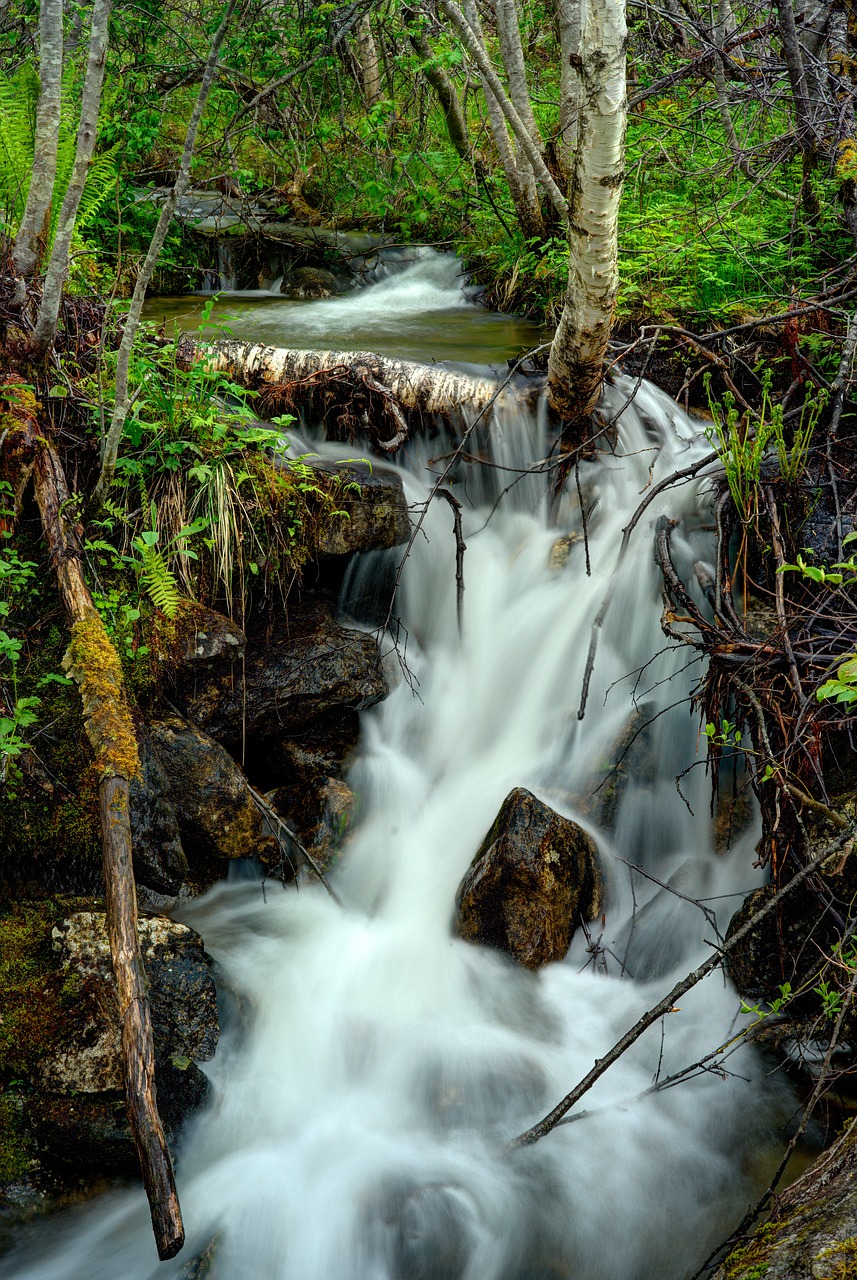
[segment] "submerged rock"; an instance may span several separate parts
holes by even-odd
[[[323,268],[308,266],[293,269],[281,287],[281,293],[291,298],[301,300],[330,298],[338,292],[337,280],[333,273]]]
[[[455,927],[460,937],[505,951],[525,967],[534,969],[565,957],[578,921],[594,918],[600,911],[602,891],[596,844],[575,822],[560,816],[525,789],[517,788],[509,794],[458,889]]]
[[[474,1246],[472,1209],[466,1194],[456,1186],[441,1184],[418,1185],[404,1181],[377,1192],[376,1201],[366,1215],[366,1235],[373,1275],[379,1265],[391,1280],[461,1280],[467,1270]]]

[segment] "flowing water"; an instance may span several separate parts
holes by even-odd
[[[648,1093],[650,1086],[727,1042],[740,1024],[737,998],[720,974],[711,976],[613,1066],[582,1103],[588,1114],[526,1149],[510,1151],[508,1141],[548,1111],[670,984],[710,951],[713,928],[687,898],[704,897],[723,927],[753,881],[753,829],[716,854],[703,767],[693,768],[676,791],[675,776],[701,758],[687,696],[701,672],[683,647],[665,648],[652,529],[660,510],[682,520],[673,540],[680,573],[711,554],[710,506],[704,481],[670,491],[646,513],[621,567],[600,643],[586,716],[576,718],[592,622],[616,569],[622,529],[647,486],[707,449],[694,424],[663,394],[645,383],[620,414],[614,449],[580,468],[592,573],[587,577],[582,538],[564,568],[549,568],[551,547],[559,533],[583,531],[575,483],[548,525],[543,478],[523,478],[494,506],[499,492],[547,449],[542,421],[511,410],[491,425],[492,462],[456,489],[467,498],[464,618],[458,634],[450,510],[432,503],[407,562],[398,604],[400,652],[383,641],[393,692],[367,714],[350,778],[363,812],[335,877],[342,910],[319,887],[266,891],[246,876],[218,886],[182,915],[202,933],[233,997],[211,1076],[214,1100],[183,1136],[176,1172],[189,1241],[180,1259],[158,1265],[141,1191],[119,1190],[43,1226],[35,1254],[22,1245],[3,1273],[24,1280],[141,1280],[181,1276],[187,1260],[215,1239],[214,1280],[684,1280],[753,1198],[755,1157],[788,1106],[749,1049],[728,1058],[727,1072],[703,1073],[677,1087]],[[577,936],[567,959],[534,975],[451,935],[455,890],[507,792],[524,785],[593,831],[607,881],[604,918]],[[636,710],[651,723],[605,830],[584,816],[586,795]],[[375,553],[354,564],[341,603],[345,614],[396,553]],[[415,512],[428,494],[426,458],[415,443],[402,473]],[[606,412],[618,414],[634,387],[621,378],[607,395]],[[663,883],[677,873],[683,899],[628,868],[631,861]],[[364,293],[364,321],[376,301]]]

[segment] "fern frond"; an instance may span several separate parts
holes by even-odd
[[[139,575],[147,593],[154,604],[169,619],[176,617],[181,601],[181,597],[176,580],[163,555],[153,547],[138,546],[140,561]]]
[[[117,157],[118,143],[93,160],[85,184],[78,213],[77,226],[82,229],[94,219],[101,207],[115,189],[118,172]]]
[[[25,205],[33,162],[35,98],[30,78],[23,67],[15,76],[11,78],[0,73],[0,214],[10,230],[16,229]],[[38,86],[36,82],[35,93],[37,98]]]

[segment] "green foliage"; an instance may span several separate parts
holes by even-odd
[[[0,73],[0,222],[5,233],[13,237],[23,215],[34,164],[35,112],[39,87],[38,77],[31,64],[26,63],[11,77]],[[64,77],[61,121],[58,139],[57,165],[47,249],[52,243],[59,217],[63,198],[71,177],[76,148],[77,121],[75,115],[72,72],[67,71]],[[95,157],[88,172],[76,222],[77,234],[87,230],[117,185],[117,155],[115,146]]]

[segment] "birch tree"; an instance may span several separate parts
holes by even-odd
[[[20,275],[28,275],[37,267],[47,240],[57,163],[63,58],[63,0],[42,0],[39,12],[39,61],[40,89],[36,115],[34,142],[34,162],[24,211],[12,253],[13,264]]]

